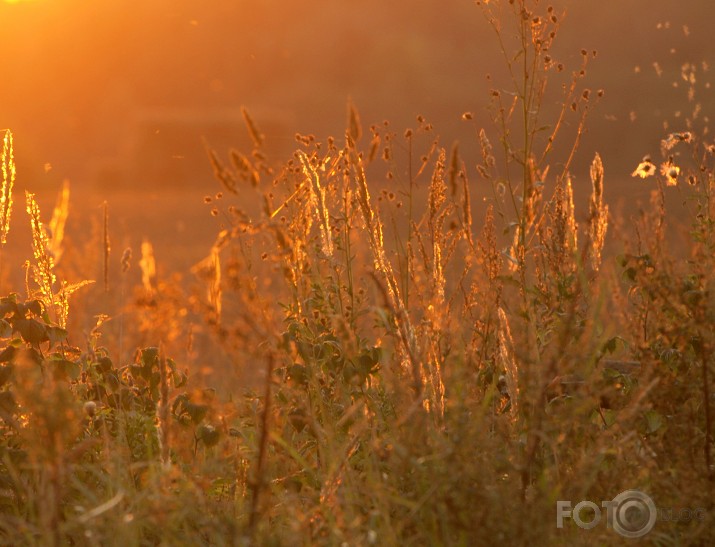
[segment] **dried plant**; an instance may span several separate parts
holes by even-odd
[[[241,111],[246,127],[253,142],[255,148],[259,148],[263,145],[264,135],[260,131],[252,118],[245,107],[241,106]]]
[[[590,171],[592,186],[592,192],[589,205],[589,232],[588,251],[591,267],[594,272],[598,272],[601,266],[601,255],[605,240],[605,237],[608,224],[608,206],[603,203],[603,183],[604,171],[602,162],[600,157],[597,153],[592,163]]]
[[[34,260],[34,265],[31,266],[32,276],[38,287],[40,297],[50,309],[54,302],[54,286],[56,279],[54,272],[54,260],[53,255],[48,252],[50,248],[50,239],[41,220],[41,215],[39,207],[36,202],[34,194],[26,192],[26,209],[30,219]]]
[[[332,256],[334,251],[330,222],[330,213],[327,207],[326,196],[326,191],[321,185],[319,173],[312,164],[310,159],[303,151],[298,151],[298,157],[309,185],[311,200],[320,227],[322,246],[322,252],[327,256]]]
[[[715,354],[715,144],[695,130],[696,109],[680,131],[669,130],[661,143],[662,161],[643,160],[633,174],[652,187],[652,201],[629,219],[610,218],[601,156],[592,160],[589,211],[580,211],[576,156],[587,115],[602,94],[582,88],[585,67],[594,54],[584,51],[571,74],[554,56],[567,53],[553,45],[564,14],[537,0],[479,2],[504,56],[506,72],[490,77],[491,128],[475,108],[461,117],[474,127],[473,141],[445,144],[422,115],[414,127],[396,132],[389,123],[372,125],[361,144],[362,121],[350,102],[344,140],[297,134],[295,154],[278,164],[264,155],[264,136],[242,108],[252,151],[229,150],[226,162],[206,146],[220,191],[205,198],[217,223],[216,238],[187,288],[178,274],[157,277],[153,244],[142,243],[139,278],[131,275],[131,249],[121,255],[121,306],[88,322],[68,321],[70,293],[87,284],[56,280],[72,266],[70,229],[60,269],[66,199],[48,233],[33,195],[27,194],[35,256],[27,271],[28,299],[0,296],[0,541],[9,544],[263,544],[368,545],[488,543],[496,538],[508,544],[611,544],[619,538],[604,524],[585,531],[568,518],[563,528],[554,527],[555,500],[606,500],[627,489],[644,489],[662,506],[710,508],[715,454],[712,401]],[[652,538],[665,544],[713,544],[710,510],[701,521],[660,523]],[[103,235],[105,283],[108,287],[109,230],[106,204]],[[675,248],[671,239],[680,216],[690,223]],[[690,101],[697,70],[681,66]],[[84,306],[113,305],[112,291]],[[168,356],[173,345],[186,356],[181,366]],[[136,299],[124,301],[124,287],[135,282]],[[618,227],[619,238],[606,238],[609,223]],[[10,159],[3,159],[5,181],[11,180]],[[6,134],[5,158],[11,158],[12,138]],[[124,348],[140,348],[128,359]]]
[[[152,295],[154,291],[153,282],[156,276],[156,264],[155,262],[153,246],[149,240],[145,239],[142,243],[141,248],[141,257],[139,264],[142,274],[142,284],[147,295]]]
[[[47,250],[52,256],[55,264],[60,262],[63,252],[63,243],[65,231],[65,227],[69,212],[70,185],[69,180],[65,180],[58,196],[51,220],[48,227],[49,239]]]
[[[0,157],[0,162],[2,166],[2,185],[0,188],[0,244],[4,245],[6,243],[8,234],[10,229],[10,222],[13,203],[13,199],[12,195],[16,176],[16,168],[14,160],[13,137],[11,130],[5,130],[4,132],[2,153]]]

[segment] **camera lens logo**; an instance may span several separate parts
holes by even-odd
[[[652,499],[646,494],[637,490],[627,490],[617,495],[612,501],[608,502],[608,511],[609,523],[615,531],[623,537],[632,538],[639,538],[651,531],[657,521],[657,509]]]

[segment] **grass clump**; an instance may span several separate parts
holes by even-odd
[[[604,524],[585,531],[569,519],[563,529],[555,526],[557,500],[609,500],[629,488],[646,492],[663,508],[701,508],[700,518],[677,524],[661,519],[647,538],[661,544],[703,544],[712,539],[713,437],[712,426],[714,174],[711,144],[691,130],[664,138],[662,170],[646,159],[633,173],[656,181],[651,204],[635,218],[635,235],[610,248],[607,228],[619,225],[606,204],[607,171],[599,154],[591,150],[589,201],[581,213],[572,169],[588,114],[602,94],[584,88],[585,68],[594,55],[583,50],[577,70],[569,74],[555,56],[553,45],[563,15],[537,1],[477,2],[493,29],[507,66],[507,87],[495,82],[486,119],[467,112],[462,119],[475,127],[476,171],[463,156],[465,144],[444,146],[424,117],[399,136],[388,123],[372,126],[365,142],[358,110],[351,103],[345,137],[323,141],[298,134],[296,155],[278,167],[268,163],[258,123],[242,110],[254,150],[229,152],[227,161],[209,148],[209,160],[223,191],[205,199],[220,226],[209,255],[192,270],[204,287],[187,296],[178,283],[160,277],[152,243],[143,242],[135,308],[124,310],[118,358],[102,344],[106,316],[98,317],[82,349],[71,344],[66,297],[77,285],[57,284],[50,241],[31,193],[26,196],[33,230],[35,288],[24,301],[16,293],[0,300],[0,516],[0,538],[11,544],[326,544],[529,544],[618,543],[622,537]],[[180,322],[190,311],[211,336],[206,361],[220,349],[237,369],[254,371],[255,382],[240,391],[202,384],[166,352],[182,338]],[[675,258],[666,236],[666,193],[671,185],[683,194],[690,217],[685,260]],[[546,113],[548,82],[564,78],[558,110]],[[106,207],[103,240],[106,277],[109,243]],[[120,356],[127,343],[138,348],[129,361]],[[120,259],[123,276],[130,267],[131,250]],[[489,197],[484,207],[475,199],[485,186]]]

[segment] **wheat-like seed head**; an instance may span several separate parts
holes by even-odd
[[[48,251],[53,257],[55,263],[58,263],[63,253],[63,243],[65,227],[69,209],[70,185],[69,180],[64,180],[62,189],[58,195],[55,207],[49,225],[49,232],[50,238],[48,246]]]
[[[551,225],[547,231],[548,237],[548,252],[549,266],[552,272],[559,272],[572,271],[575,267],[574,257],[577,249],[578,239],[573,200],[573,190],[570,177],[566,176],[565,184],[560,178],[557,184],[552,201],[549,205],[549,217]]]
[[[211,278],[208,287],[208,293],[209,301],[215,312],[217,321],[220,320],[222,309],[221,269],[220,248],[214,245],[211,252],[210,258]]]
[[[499,351],[498,356],[499,362],[505,373],[507,387],[511,402],[511,416],[517,417],[519,406],[519,393],[518,368],[514,351],[514,345],[507,316],[502,307],[498,308],[499,324],[499,330],[498,334],[499,344]]]
[[[245,107],[241,106],[241,111],[245,124],[253,142],[256,148],[260,148],[263,144],[264,136],[260,131]]]
[[[242,180],[250,182],[251,186],[255,188],[260,184],[260,174],[249,159],[245,155],[234,149],[231,149],[229,153],[232,164],[239,178]]]
[[[49,307],[53,302],[53,286],[56,280],[53,270],[54,266],[54,260],[52,256],[48,251],[50,244],[49,238],[41,220],[41,215],[39,207],[36,202],[34,194],[26,191],[26,209],[30,219],[33,244],[33,252],[35,263],[32,267],[33,277],[39,287],[40,293],[42,298]]]
[[[300,149],[297,154],[302,166],[303,172],[309,183],[311,202],[320,225],[322,248],[323,253],[327,256],[332,256],[334,249],[330,226],[330,217],[326,201],[326,189],[321,185],[319,173],[312,164],[309,157]]]
[[[358,111],[352,101],[349,101],[348,110],[349,108],[348,123],[348,130],[351,140],[356,143],[361,139],[362,135],[362,128]]]
[[[6,130],[3,140],[2,154],[0,157],[0,161],[2,172],[2,185],[0,189],[0,243],[5,245],[10,228],[10,220],[13,203],[12,195],[16,174],[16,169],[14,160],[13,137],[11,130]]]
[[[604,171],[602,162],[600,156],[596,153],[590,169],[590,173],[592,184],[592,193],[590,201],[589,236],[590,236],[589,249],[591,264],[594,271],[599,271],[601,263],[601,254],[605,240],[608,220],[608,206],[603,203],[603,187]]]
[[[153,247],[150,241],[145,239],[142,243],[141,248],[141,252],[142,256],[139,263],[142,273],[142,282],[145,289],[148,294],[152,294],[153,292],[152,281],[156,274],[156,268]]]

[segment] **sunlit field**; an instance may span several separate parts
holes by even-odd
[[[571,2],[484,0],[403,13],[411,31],[362,33],[372,16],[351,11],[350,27],[336,2],[270,3],[271,9],[221,3],[187,19],[183,3],[146,2],[133,14],[107,2],[117,26],[101,27],[78,1],[5,0],[0,6],[0,28],[16,50],[0,54],[7,83],[0,105],[0,545],[79,545],[711,545],[715,543],[715,138],[711,134],[710,60],[693,44],[702,22],[661,20],[652,26],[665,59],[635,49],[627,73],[599,65],[610,53],[573,40],[587,20]],[[332,32],[319,15],[344,23],[349,39],[304,60],[288,36],[298,36],[308,51],[316,43],[306,29],[260,26],[315,8],[312,32]],[[252,30],[225,47],[225,58],[204,56],[224,35],[196,34],[241,12]],[[382,42],[408,55],[366,68],[353,54]],[[475,87],[469,92],[434,82],[454,71]],[[157,36],[191,42],[186,57],[174,54]],[[307,122],[286,97],[303,94],[311,100]],[[625,16],[612,9],[593,14],[593,26]],[[335,63],[331,81],[310,72],[320,62]],[[327,118],[336,100],[342,112],[337,130]],[[253,101],[237,100],[239,88],[253,84]],[[453,21],[453,38],[429,23]],[[388,103],[397,116],[369,117]],[[54,43],[63,53],[43,61]],[[177,74],[199,87],[174,84]],[[409,72],[408,59],[428,76]],[[156,22],[156,37],[140,18]]]

